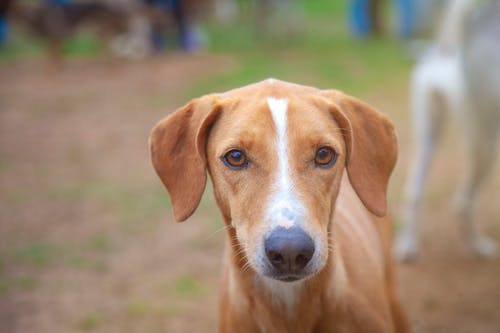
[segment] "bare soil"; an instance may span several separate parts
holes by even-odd
[[[216,330],[218,285],[224,239],[221,221],[209,190],[195,216],[183,224],[176,224],[173,220],[167,196],[148,161],[147,140],[151,127],[165,115],[186,102],[189,89],[203,77],[220,73],[231,68],[232,60],[226,57],[205,55],[189,56],[172,55],[144,62],[117,62],[106,60],[72,60],[60,73],[49,72],[38,62],[0,65],[0,332],[212,332]],[[480,260],[470,255],[462,243],[452,208],[452,196],[463,167],[464,154],[460,148],[459,132],[451,125],[434,162],[424,202],[421,258],[416,264],[398,266],[401,297],[416,332],[500,332],[500,259]],[[377,89],[362,97],[390,115],[398,127],[400,139],[400,160],[392,181],[390,195],[396,223],[405,172],[409,157],[409,120],[405,87]],[[484,230],[500,242],[500,208],[498,204],[500,175],[498,166],[481,195],[477,216]]]

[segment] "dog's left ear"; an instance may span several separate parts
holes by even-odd
[[[384,115],[362,101],[337,91],[328,91],[328,95],[337,104],[333,108],[334,117],[338,124],[342,127],[347,150],[346,167],[350,182],[361,200],[367,209],[377,216],[385,216],[387,209],[387,189],[389,178],[396,163],[397,157],[397,141],[394,127],[391,121]]]
[[[221,108],[214,95],[208,95],[200,98],[195,99],[166,117],[153,128],[149,140],[150,151],[152,163],[158,175],[169,192],[175,219],[180,222],[185,220],[194,212],[200,201],[206,185],[206,164],[205,147],[209,129],[215,120]]]

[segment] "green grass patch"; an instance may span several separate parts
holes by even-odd
[[[28,38],[22,35],[19,37],[11,40],[0,48],[0,62],[11,62],[17,59],[35,58],[41,56],[45,48],[45,44],[39,40]],[[15,30],[14,33],[18,33]]]
[[[202,295],[206,293],[207,291],[195,277],[185,275],[177,278],[175,282],[175,292],[178,296],[183,297],[194,297]]]
[[[47,266],[52,264],[59,258],[65,255],[66,251],[62,249],[62,247],[52,244],[39,242],[20,247],[12,251],[10,256],[13,261],[19,263],[31,265],[36,267],[40,267]]]
[[[52,267],[58,265],[62,265],[70,267],[80,267],[85,266],[87,260],[84,255],[76,246],[56,244],[45,242],[35,242],[11,250],[7,255],[7,261],[14,264],[31,266],[37,268]]]
[[[105,46],[96,36],[88,32],[84,32],[77,35],[66,42],[63,48],[63,51],[66,56],[73,57],[80,57],[96,55],[104,50]]]
[[[35,58],[47,55],[47,45],[45,41],[34,37],[30,34],[15,26],[12,32],[13,36],[5,45],[0,48],[0,62],[10,62],[17,59]],[[95,35],[89,32],[81,31],[83,32],[77,34],[62,45],[62,48],[64,56],[72,58],[78,57],[93,56],[98,54],[104,50],[104,45]]]
[[[87,241],[86,246],[89,250],[96,251],[102,253],[106,253],[111,251],[112,247],[111,241],[108,236],[109,235],[103,234],[98,234],[94,236],[93,236]]]
[[[34,277],[26,276],[21,276],[19,277],[0,277],[0,295],[5,294],[10,291],[27,291],[34,290],[38,285],[38,281]]]
[[[58,244],[46,242],[38,242],[30,243],[4,250],[0,255],[2,263],[2,267],[13,266],[17,266],[28,267],[40,270],[43,269],[49,269],[56,266],[61,266],[74,269],[101,272],[107,270],[107,254],[111,249],[111,245],[107,237],[102,235],[92,236],[89,240],[83,240],[75,244]]]
[[[58,201],[77,201],[86,200],[93,201],[108,207],[117,213],[118,219],[125,225],[130,227],[139,222],[141,226],[147,228],[152,227],[155,220],[168,209],[170,203],[164,189],[160,187],[128,186],[123,184],[93,181],[86,181],[81,183],[77,183],[58,188],[53,188],[48,194],[51,199]]]
[[[80,319],[77,323],[77,327],[81,329],[82,330],[87,331],[92,330],[97,328],[103,323],[103,319],[102,315],[94,313],[91,313]]]
[[[145,314],[149,311],[149,307],[147,303],[141,301],[135,300],[137,301],[133,301],[128,304],[126,310],[129,315],[136,317],[141,316]]]

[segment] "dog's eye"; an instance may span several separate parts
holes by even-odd
[[[328,147],[320,147],[316,152],[315,158],[314,161],[316,165],[322,168],[328,168],[334,164],[337,158],[337,156],[336,152],[332,149]]]
[[[226,153],[222,158],[222,159],[226,166],[227,166],[232,169],[242,169],[248,166],[248,160],[244,152],[240,150],[234,149]]]

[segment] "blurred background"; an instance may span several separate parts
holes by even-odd
[[[400,157],[391,182],[389,197],[397,232],[406,172],[412,156],[411,141],[410,74],[415,61],[431,44],[446,1],[268,0],[158,1],[0,0],[0,332],[212,332],[216,330],[219,282],[225,235],[211,191],[207,190],[198,210],[186,223],[175,224],[166,191],[150,166],[147,143],[149,132],[156,122],[194,97],[233,88],[270,77],[325,88],[335,88],[364,100],[391,117],[399,132]],[[401,296],[415,332],[500,332],[500,259],[478,260],[464,247],[451,202],[467,157],[462,148],[460,129],[450,120],[430,168],[421,215],[421,253],[418,262],[398,265]],[[475,215],[483,230],[494,239],[500,240],[499,198],[500,180],[498,164],[480,193]]]

